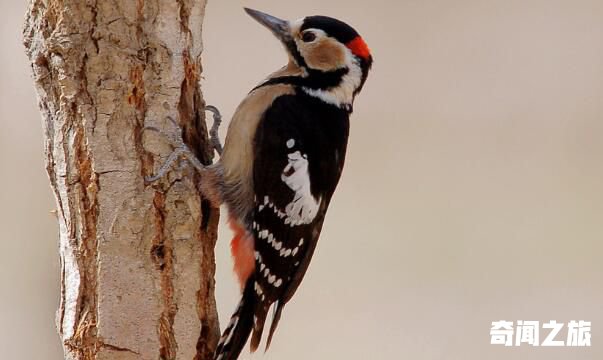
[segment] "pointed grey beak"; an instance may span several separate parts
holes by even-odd
[[[261,24],[268,28],[275,36],[285,44],[292,40],[289,22],[259,11],[248,8],[243,9],[253,18]]]

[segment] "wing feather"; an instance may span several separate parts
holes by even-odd
[[[250,223],[255,240],[255,278],[262,291],[264,309],[277,302],[269,336],[270,341],[276,329],[283,308],[296,291],[307,269],[320,234],[327,208],[340,176],[345,156],[348,131],[348,114],[331,108],[318,108],[314,100],[298,95],[286,95],[277,99],[266,112],[256,131],[253,176],[255,199],[253,216]],[[255,347],[260,342],[264,319],[258,327],[259,334],[254,332]]]

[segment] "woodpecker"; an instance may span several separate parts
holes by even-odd
[[[252,90],[238,107],[229,126],[220,163],[223,201],[227,204],[230,225],[235,234],[231,244],[236,273],[242,289],[242,298],[220,340],[215,355],[215,360],[232,360],[237,358],[251,333],[251,352],[259,346],[269,308],[274,307],[266,345],[268,349],[284,308],[296,291],[307,269],[316,246],[328,206],[341,175],[345,159],[349,128],[349,119],[355,97],[363,87],[373,60],[367,44],[353,28],[342,21],[327,16],[309,16],[296,21],[286,21],[256,10],[244,8],[248,14],[271,31],[284,45],[289,57],[288,64],[272,74]]]
[[[238,107],[230,123],[220,161],[204,168],[180,139],[180,153],[188,158],[202,175],[201,192],[215,205],[226,204],[230,226],[234,233],[231,246],[235,272],[241,287],[242,297],[219,341],[215,354],[215,360],[236,360],[251,335],[250,349],[253,353],[260,344],[269,308],[274,309],[266,343],[268,349],[284,308],[301,283],[317,244],[327,209],[342,173],[349,131],[349,118],[355,97],[362,89],[373,61],[371,53],[363,38],[350,26],[334,18],[323,16],[309,16],[296,21],[286,21],[256,10],[244,8],[248,14],[271,31],[282,43],[288,55],[288,64],[270,75],[250,92]],[[147,179],[152,181],[163,175],[167,166],[177,156],[173,154],[157,176]]]

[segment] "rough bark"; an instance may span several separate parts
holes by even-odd
[[[172,149],[160,135],[143,130],[143,126],[155,126],[173,134],[178,130],[167,118],[176,119],[183,131],[184,139],[204,163],[211,162],[213,155],[209,145],[199,82],[201,71],[201,27],[205,5],[205,0],[102,0],[31,0],[26,17],[24,41],[32,66],[44,127],[47,170],[56,199],[60,233],[61,301],[57,316],[57,325],[67,359],[200,359],[209,359],[219,336],[214,294],[214,247],[219,213],[197,191],[197,175],[186,169],[171,172],[169,177],[153,185],[145,184],[144,176],[153,174]]]

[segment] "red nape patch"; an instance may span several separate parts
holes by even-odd
[[[352,52],[354,54],[364,59],[368,59],[370,56],[370,50],[365,42],[362,38],[361,36],[356,36],[353,40],[349,41],[346,45]]]
[[[255,269],[254,248],[254,238],[246,231],[242,225],[232,218],[229,218],[229,223],[230,227],[234,232],[234,236],[231,242],[231,252],[234,262],[234,271],[239,281],[242,290],[244,287],[247,280],[254,270]]]

